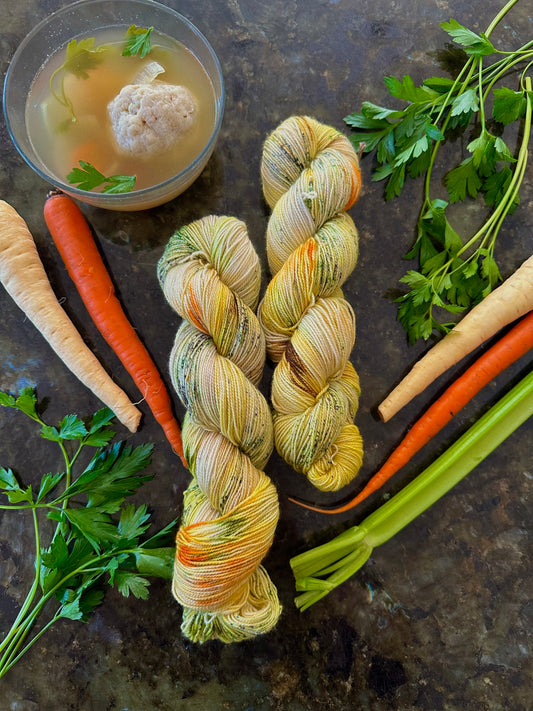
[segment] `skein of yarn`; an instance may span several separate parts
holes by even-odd
[[[208,216],[179,229],[170,239],[158,264],[158,279],[168,303],[184,319],[178,330],[170,357],[170,371],[173,385],[187,410],[182,429],[184,452],[193,478],[185,493],[182,520],[176,539],[176,552],[172,588],[174,596],[183,607],[182,632],[195,643],[217,638],[225,642],[241,641],[269,631],[277,622],[281,609],[276,588],[261,563],[272,543],[279,515],[279,503],[275,487],[263,470],[273,449],[272,417],[268,404],[258,389],[266,356],[264,336],[254,312],[259,298],[261,275],[260,263],[249,239],[244,223],[232,217]]]
[[[308,117],[293,116],[287,119],[268,136],[264,144],[261,169],[264,196],[272,211],[267,228],[267,256],[273,277],[260,304],[258,315],[265,333],[268,355],[275,363],[271,395],[273,410],[275,445],[280,455],[297,471],[305,475],[321,491],[336,491],[349,483],[361,468],[363,453],[362,437],[354,422],[360,395],[359,377],[349,359],[355,340],[355,318],[352,308],[344,298],[341,287],[356,265],[358,257],[358,233],[353,221],[346,211],[358,198],[361,185],[358,157],[348,138],[335,129]]]

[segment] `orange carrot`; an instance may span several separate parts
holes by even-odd
[[[447,389],[429,408],[412,427],[398,446],[358,495],[344,505],[329,507],[321,507],[309,505],[296,499],[289,499],[295,503],[315,511],[332,514],[348,511],[356,506],[381,487],[398,471],[426,444],[486,385],[500,373],[533,348],[533,310],[488,350],[455,381]]]
[[[86,219],[77,204],[68,196],[60,192],[53,192],[47,198],[44,209],[45,221],[70,275],[75,284],[90,315],[100,332],[119,358],[139,388],[157,421],[161,425],[170,444],[186,466],[179,426],[173,414],[170,397],[156,366],[125,314],[115,292],[114,287],[97,247]]]
[[[112,379],[86,344],[70,319],[58,302],[49,281],[32,236],[24,220],[12,206],[0,199],[0,278],[6,290],[27,317],[36,327],[69,369],[107,406],[112,410],[120,421],[133,433],[137,430],[141,413]]]
[[[379,406],[378,411],[383,421],[388,420],[450,367],[456,363],[504,327],[533,309],[533,256],[531,256],[502,284],[479,303],[440,341],[425,354]]]

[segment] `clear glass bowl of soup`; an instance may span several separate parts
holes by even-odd
[[[225,97],[223,76],[219,60],[206,38],[190,21],[172,9],[151,0],[81,0],[52,13],[27,35],[14,54],[5,77],[3,99],[6,124],[12,141],[23,158],[44,180],[78,200],[94,206],[116,210],[137,210],[150,208],[171,200],[187,189],[203,170],[213,151],[222,121]],[[138,143],[139,138],[135,133],[144,130],[137,124],[121,125],[119,138],[107,107],[124,87],[132,84],[182,86],[189,100],[192,94],[194,109],[189,108],[187,121],[162,137],[169,145]],[[106,180],[88,190],[68,179],[75,167],[83,169],[80,160],[90,172],[94,168],[102,177],[135,176],[133,187],[129,192],[103,192],[117,184]],[[133,26],[134,31],[150,28],[150,50],[143,59],[139,54],[122,55]],[[167,122],[177,120],[170,116],[168,107],[154,99],[156,112],[162,110]],[[135,134],[125,150],[124,130]]]

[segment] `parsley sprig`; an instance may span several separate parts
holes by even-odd
[[[0,467],[0,492],[9,502],[0,506],[5,511],[27,511],[32,517],[36,547],[34,580],[15,620],[0,644],[0,679],[58,619],[87,620],[94,608],[101,603],[107,586],[115,586],[124,597],[131,595],[144,600],[148,597],[149,576],[171,579],[174,550],[167,542],[173,532],[175,521],[151,536],[145,535],[150,526],[150,517],[146,505],[125,504],[125,500],[153,476],[140,473],[149,463],[152,446],[147,444],[132,448],[121,442],[110,444],[115,433],[109,426],[114,414],[107,408],[100,410],[87,423],[74,415],[68,415],[56,427],[45,424],[41,416],[41,407],[32,388],[25,388],[18,397],[0,392],[0,405],[21,411],[40,425],[40,436],[59,445],[65,470],[44,475],[38,487],[22,484],[12,469]],[[85,447],[97,447],[96,454],[75,478],[74,469]],[[41,522],[42,515],[55,522],[53,534],[45,544]],[[39,630],[31,635],[37,619],[41,622]]]
[[[55,99],[69,111],[70,121],[75,122],[77,119],[74,107],[65,89],[65,76],[70,73],[81,79],[88,79],[90,70],[96,67],[103,61],[106,50],[105,45],[95,46],[95,37],[78,40],[74,39],[67,43],[65,60],[52,74],[50,80],[50,90]]]
[[[130,25],[126,33],[126,43],[121,56],[132,56],[139,55],[142,59],[151,51],[151,34],[154,28],[153,27],[145,28],[138,27],[134,25]]]
[[[417,238],[405,258],[419,260],[419,270],[411,269],[399,280],[409,288],[399,299],[398,315],[411,343],[421,338],[428,340],[434,331],[446,333],[455,324],[446,321],[445,313],[459,313],[484,298],[502,278],[494,254],[496,240],[504,218],[513,212],[519,202],[518,194],[527,164],[533,97],[530,77],[526,75],[533,61],[533,40],[514,51],[506,52],[496,49],[490,40],[491,33],[518,0],[510,0],[495,17],[485,33],[477,34],[453,19],[440,25],[461,49],[464,64],[455,77],[430,77],[417,87],[410,76],[384,78],[387,89],[393,97],[406,103],[405,108],[393,109],[363,101],[361,111],[345,117],[345,121],[352,129],[351,140],[356,148],[366,153],[375,151],[376,165],[372,179],[385,182],[385,199],[390,200],[400,195],[406,179],[424,176],[424,196],[417,224]],[[444,176],[447,199],[433,197],[431,190],[433,171],[445,140],[469,128],[474,135],[467,145],[468,156]],[[481,196],[491,213],[473,236],[463,238],[451,224],[447,209],[450,205]],[[521,121],[521,142],[516,158],[502,137],[504,127]],[[520,70],[518,88],[514,90],[498,83],[512,71]],[[486,112],[491,103],[491,119],[499,128],[491,132]]]
[[[70,184],[75,185],[82,190],[90,191],[98,187],[104,186],[101,191],[104,193],[124,193],[132,191],[135,185],[136,175],[118,175],[106,176],[102,173],[89,162],[80,160],[78,165],[81,167],[76,167],[67,175],[67,179]]]

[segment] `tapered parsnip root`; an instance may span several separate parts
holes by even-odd
[[[59,304],[53,291],[40,258],[33,238],[23,218],[5,201],[0,200],[0,278],[6,290],[28,318],[34,324],[65,364],[117,417],[130,431],[136,432],[142,414],[132,403],[122,389],[115,384],[86,344],[68,316]]]
[[[443,373],[504,327],[533,309],[533,256],[531,256],[500,286],[492,292],[477,305],[439,342],[425,354],[379,406],[378,411],[383,422],[388,420]]]

